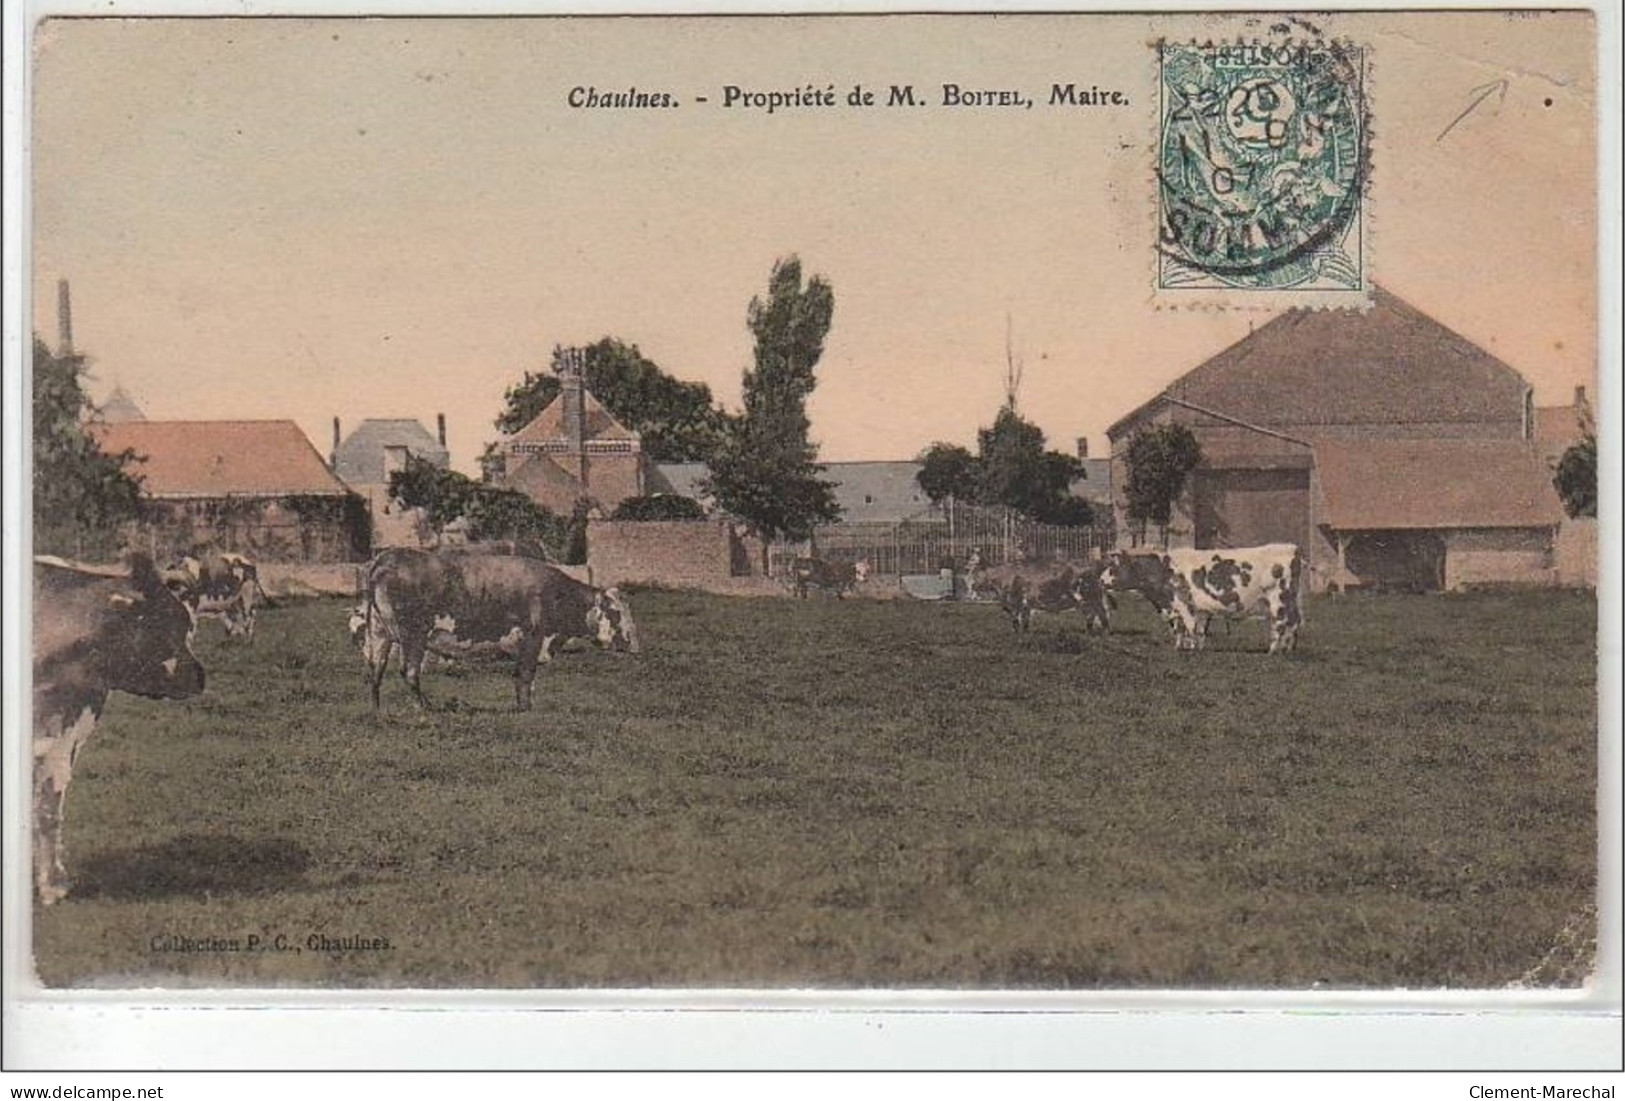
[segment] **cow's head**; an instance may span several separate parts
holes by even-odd
[[[368,624],[365,605],[357,605],[350,610],[348,618],[348,630],[351,642],[359,648],[365,645]]]
[[[592,607],[587,614],[588,637],[594,643],[605,650],[635,653],[641,649],[637,631],[629,606],[618,589],[611,588],[597,593]]]
[[[1124,550],[1113,550],[1106,558],[1098,576],[1099,585],[1108,592],[1120,591],[1129,587],[1132,567]]]
[[[172,592],[147,555],[133,555],[130,560],[130,577],[108,593],[106,615],[99,629],[98,650],[103,656],[104,672],[109,687],[138,695],[161,698],[183,698],[199,694],[204,688],[204,671],[189,647],[195,626],[192,613]]]

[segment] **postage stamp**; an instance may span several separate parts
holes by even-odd
[[[1584,12],[1317,13],[1315,28],[1233,13],[360,18],[46,18],[25,26],[27,247],[8,276],[6,401],[8,570],[6,723],[8,960],[37,1013],[95,990],[100,1009],[157,996],[508,997],[511,1004],[714,1004],[1076,1007],[1205,991],[1205,1004],[1325,1004],[1352,990],[1421,1005],[1439,989],[1584,999],[1609,947],[1599,911],[1599,561],[1599,373],[1596,23]],[[1371,216],[1373,164],[1396,200]],[[728,1064],[706,1036],[681,1057]]]
[[[1362,48],[1340,42],[1282,41],[1159,45],[1160,127],[1158,137],[1159,259],[1157,281],[1159,290],[1204,290],[1218,287],[1251,290],[1369,290],[1364,260],[1363,210],[1370,157]]]

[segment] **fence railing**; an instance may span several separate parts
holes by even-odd
[[[987,565],[1039,561],[1086,561],[1105,553],[1113,546],[1114,534],[1108,515],[1087,527],[1068,527],[1037,523],[1013,511],[958,504],[938,507],[898,522],[867,521],[836,524],[820,528],[808,542],[778,542],[769,547],[769,573],[782,577],[791,559],[811,554],[831,562],[867,562],[872,574],[887,576],[935,574],[945,567],[962,568],[974,553]]]

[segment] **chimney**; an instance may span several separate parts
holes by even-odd
[[[1583,385],[1577,385],[1574,389],[1574,406],[1579,407],[1584,407],[1588,405],[1586,387]]]
[[[585,354],[578,348],[565,349],[560,348],[555,350],[554,369],[562,382],[561,403],[561,417],[565,436],[569,446],[569,453],[579,455],[582,451],[584,436],[583,362]]]
[[[1089,458],[1088,437],[1084,436],[1079,436],[1076,441],[1076,451],[1078,459],[1083,460]]]
[[[336,462],[336,454],[341,442],[341,425],[339,416],[334,416],[333,421],[332,447],[333,455],[331,461]]]
[[[446,419],[444,413],[437,413],[437,427],[438,441],[439,445],[442,449],[446,449]]]
[[[74,356],[70,292],[68,279],[60,279],[58,285],[58,297],[59,355],[65,359]]]

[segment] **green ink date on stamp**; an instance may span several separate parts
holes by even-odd
[[[1363,215],[1369,163],[1369,131],[1365,97],[1365,58],[1363,49],[1336,41],[1232,44],[1159,44],[1160,123],[1157,168],[1159,207],[1157,289],[1367,291]]]

